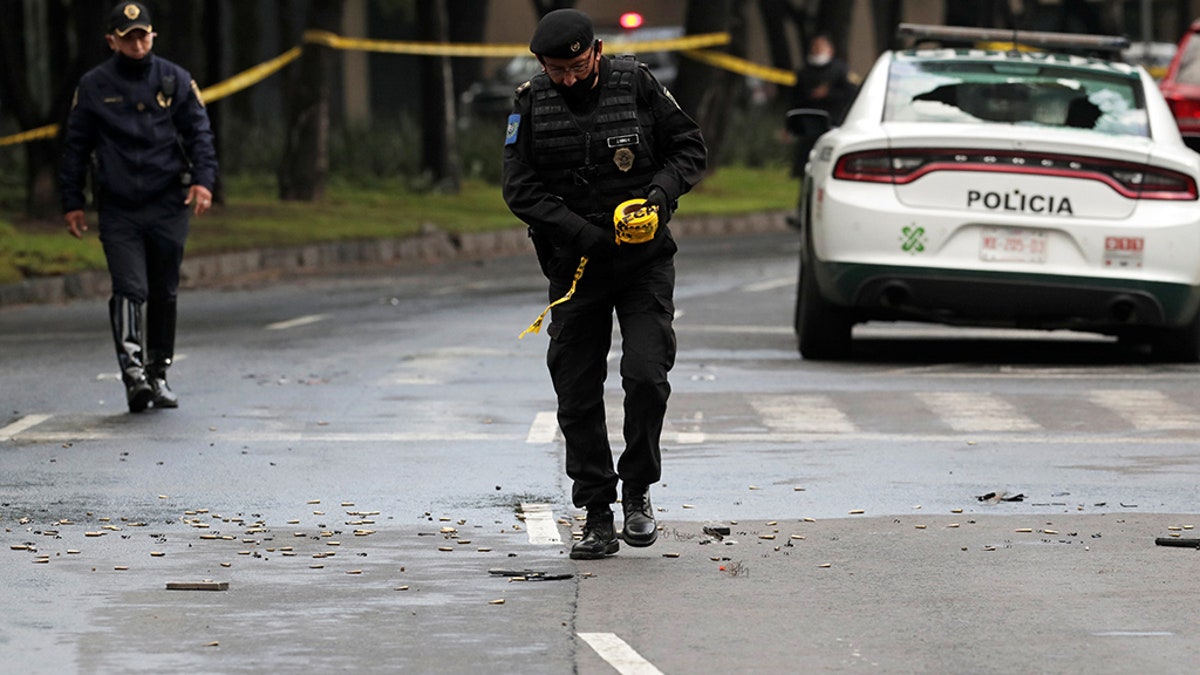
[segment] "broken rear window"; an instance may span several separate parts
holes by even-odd
[[[1102,66],[1079,67],[1056,63],[1053,58],[1031,56],[1011,57],[996,52],[988,58],[966,60],[945,58],[931,59],[897,58],[891,67],[883,121],[1003,124],[1083,129],[1113,135],[1149,136],[1148,124],[1140,80],[1136,74]]]

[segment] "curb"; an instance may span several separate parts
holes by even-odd
[[[434,229],[400,239],[329,242],[286,248],[270,248],[186,258],[181,267],[181,289],[205,288],[230,284],[274,281],[314,275],[393,266],[408,262],[427,262],[476,259],[533,252],[525,226],[512,229],[478,233],[456,234]],[[94,270],[55,277],[35,278],[0,286],[0,309],[33,304],[59,304],[75,300],[109,296],[112,283],[107,270]],[[675,238],[788,231],[786,211],[728,216],[701,216],[673,220],[670,227]]]

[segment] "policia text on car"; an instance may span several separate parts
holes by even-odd
[[[114,53],[111,59],[85,74],[80,81],[66,126],[60,175],[63,208],[69,233],[79,238],[86,229],[84,185],[90,168],[93,172],[93,192],[99,215],[99,231],[112,281],[110,319],[129,410],[136,413],[150,406],[176,408],[179,400],[167,385],[166,372],[174,357],[177,291],[191,205],[196,216],[210,208],[217,165],[210,124],[196,83],[185,69],[151,53],[155,35],[148,10],[138,2],[123,2],[113,7],[106,41]],[[143,305],[147,315],[143,333]]]

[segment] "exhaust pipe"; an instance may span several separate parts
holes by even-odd
[[[893,281],[887,283],[880,292],[879,299],[880,304],[886,307],[899,307],[908,304],[912,295],[911,290],[906,284],[898,281]]]
[[[1109,318],[1116,323],[1131,323],[1136,316],[1136,305],[1133,299],[1126,295],[1119,295],[1110,301],[1108,308]]]

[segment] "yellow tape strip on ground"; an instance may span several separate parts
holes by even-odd
[[[506,57],[530,55],[527,44],[491,44],[487,45],[439,42],[408,42],[344,37],[327,31],[317,30],[306,30],[303,36],[304,42],[322,45],[337,49],[402,54],[462,57]],[[689,49],[698,49],[728,44],[730,39],[728,33],[711,33],[666,40],[640,41],[616,41],[606,45],[610,52],[619,53],[625,52],[678,51]]]

